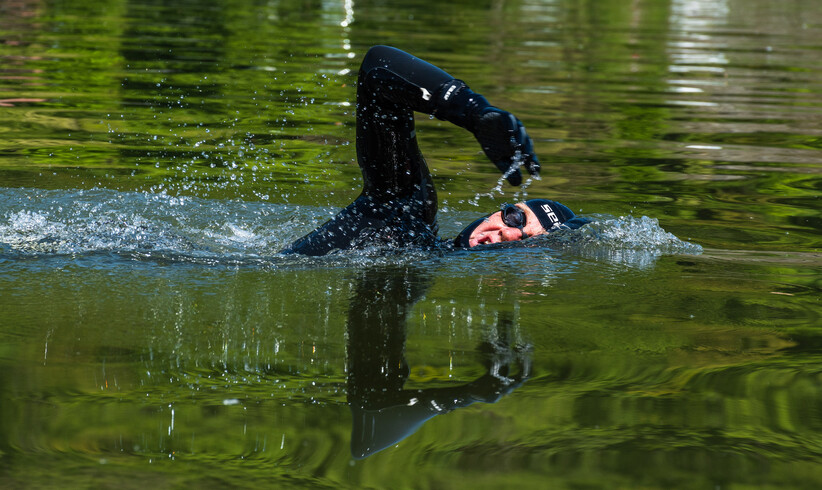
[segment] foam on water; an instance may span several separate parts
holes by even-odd
[[[0,253],[7,255],[40,256],[112,254],[135,258],[214,263],[280,264],[287,260],[277,254],[279,250],[326,220],[336,209],[240,201],[212,200],[153,193],[133,193],[102,189],[68,191],[29,189],[0,189]],[[484,247],[491,253],[505,253],[504,248],[539,248],[643,267],[651,265],[657,257],[667,254],[701,254],[701,247],[681,240],[661,227],[655,218],[593,216],[592,222],[578,230],[566,230],[517,244],[508,244],[504,247]],[[391,263],[440,258],[441,252],[367,250],[351,253],[338,253],[323,262],[326,266],[349,266],[364,261],[372,265],[374,261]],[[448,229],[466,213],[443,211],[440,215],[444,238],[456,234]],[[319,260],[302,257],[288,257],[287,262],[309,265]],[[505,262],[510,264],[511,257],[506,254]]]
[[[66,191],[46,191],[34,189],[3,189],[0,194],[0,240],[9,250],[24,254],[80,254],[98,252],[128,253],[133,252],[165,252],[196,257],[240,256],[273,253],[293,237],[284,228],[294,227],[294,216],[279,205],[210,200],[150,193],[125,193],[102,189]],[[310,212],[296,216],[311,222],[313,217]]]
[[[702,254],[702,246],[681,239],[663,229],[656,218],[626,216],[616,217],[605,215],[588,216],[593,221],[576,230],[564,230],[545,237],[548,246],[570,250],[586,257],[643,268],[652,266],[658,257],[665,255]]]

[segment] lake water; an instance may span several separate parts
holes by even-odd
[[[817,0],[720,0],[320,1],[17,1],[0,3],[0,483],[5,488],[283,487],[418,488],[818,488],[822,483],[822,202],[822,8]],[[362,185],[354,154],[354,80],[361,57],[372,44],[393,44],[441,66],[525,121],[543,165],[542,179],[522,190],[496,184],[499,176],[468,133],[441,121],[418,117],[418,135],[439,192],[441,236],[452,236],[477,216],[526,196],[554,198],[595,221],[581,230],[530,240],[523,246],[454,253],[414,251],[347,253],[316,259],[278,256],[277,250],[311,230],[357,196]]]

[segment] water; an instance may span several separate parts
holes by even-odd
[[[359,487],[817,488],[822,480],[820,185],[822,137],[822,11],[815,0],[742,0],[450,2],[179,2],[47,3],[29,0],[0,6],[0,481],[4,487]],[[554,198],[595,221],[584,228],[478,252],[372,250],[320,258],[281,257],[276,251],[312,229],[354,198],[361,190],[353,140],[354,81],[360,57],[377,42],[393,44],[435,62],[523,120],[539,153],[543,179],[528,182],[527,196]],[[441,237],[453,236],[476,217],[525,195],[505,184],[468,133],[421,116],[417,131],[439,193]]]

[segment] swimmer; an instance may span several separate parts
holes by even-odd
[[[470,131],[476,138],[486,155],[513,186],[522,182],[521,165],[533,176],[538,176],[540,167],[532,142],[521,122],[512,114],[491,105],[483,96],[472,91],[466,84],[433,65],[393,47],[375,46],[370,49],[363,59],[358,76],[356,116],[356,148],[358,161],[363,177],[363,190],[359,197],[322,226],[288,246],[283,252],[319,256],[338,250],[357,249],[373,246],[404,247],[408,246],[435,247],[441,242],[437,237],[437,197],[430,173],[417,144],[413,112],[429,114]],[[508,205],[470,224],[452,241],[455,248],[470,248],[486,244],[523,240],[563,228],[576,228],[585,223],[564,205],[546,199],[533,199],[524,202]]]

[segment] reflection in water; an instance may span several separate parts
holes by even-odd
[[[15,0],[0,3],[0,249],[0,488],[137,486],[390,488],[437,487],[454,480],[462,486],[712,488],[744,487],[817,488],[822,480],[822,344],[819,276],[822,12],[818,0],[599,0],[528,0],[485,4],[356,0],[300,0],[185,2],[120,0],[107,4]],[[546,171],[529,193],[556,198],[587,214],[614,213],[575,235],[546,237],[532,248],[509,248],[446,256],[338,257],[320,262],[279,261],[275,252],[351,200],[361,187],[352,144],[353,75],[358,57],[372,44],[394,42],[473,80],[509,106],[532,128]],[[493,187],[497,174],[479,162],[470,136],[425,119],[418,126],[443,199],[441,236],[453,235],[478,214],[468,199]],[[526,332],[534,355],[519,353],[503,335],[482,345],[487,375],[473,359],[480,333],[498,328]],[[495,400],[523,380],[504,381],[506,367],[524,377],[529,380],[502,402],[433,418],[432,400],[445,410],[474,401]],[[660,257],[690,252],[664,235],[663,229],[707,248],[701,257]],[[427,424],[395,448],[351,462],[352,411],[355,456],[370,454]],[[502,317],[514,296],[518,299],[514,321]]]
[[[44,98],[20,97],[7,97],[7,91],[2,89],[4,84],[12,84],[27,88],[43,86],[41,78],[42,70],[26,67],[27,63],[34,60],[40,60],[41,56],[28,56],[20,54],[10,55],[0,52],[0,108],[7,108],[34,103],[45,102]],[[0,7],[0,46],[5,46],[19,48],[27,48],[32,42],[33,34],[36,30],[36,25],[29,20],[35,17],[40,6],[38,1],[3,2]]]
[[[352,414],[351,452],[356,459],[364,458],[395,444],[413,433],[427,421],[435,416],[479,402],[493,403],[520,386],[527,379],[530,368],[530,354],[527,348],[509,344],[513,321],[510,315],[501,315],[494,339],[483,341],[479,348],[485,362],[486,374],[471,382],[461,386],[408,390],[403,387],[409,375],[409,367],[405,358],[406,318],[410,309],[425,293],[431,279],[414,266],[402,270],[374,268],[365,270],[360,277],[351,301],[348,317],[348,400]],[[510,371],[510,364],[517,364],[516,372]]]

